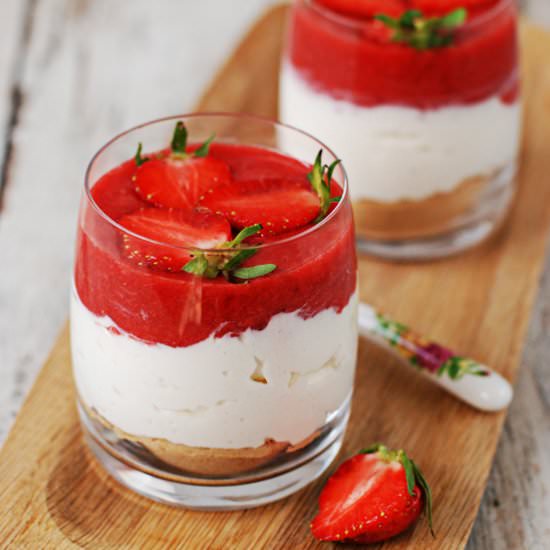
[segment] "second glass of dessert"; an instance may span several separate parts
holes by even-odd
[[[415,259],[452,254],[478,243],[494,231],[503,220],[513,197],[520,132],[520,115],[516,5],[514,0],[296,0],[292,6],[280,85],[280,119],[330,142],[342,157],[348,171],[359,245],[362,250],[390,258]]]
[[[323,473],[340,448],[349,413],[356,360],[357,332],[357,271],[351,206],[344,172],[332,152],[310,136],[271,121],[235,115],[195,115],[154,121],[117,136],[97,153],[88,168],[79,221],[71,316],[71,339],[74,374],[83,428],[89,445],[106,469],[116,478],[134,490],[163,502],[203,509],[245,508],[271,502],[294,492]]]

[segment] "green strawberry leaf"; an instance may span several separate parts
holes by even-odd
[[[240,244],[247,238],[256,234],[264,228],[261,224],[256,224],[247,227],[241,230],[234,239],[226,243],[223,247],[232,248]]]
[[[424,494],[425,502],[425,513],[428,520],[428,523],[432,536],[435,537],[433,526],[432,501],[432,494],[431,489],[428,483],[423,474],[419,468],[414,461],[411,461],[415,475],[416,481],[421,488]]]
[[[403,13],[400,18],[393,18],[385,14],[378,14],[373,17],[393,31],[391,38],[393,42],[402,43],[419,50],[423,50],[443,47],[452,44],[454,37],[451,32],[464,24],[468,14],[466,8],[459,8],[440,17],[424,17],[423,12],[419,10],[409,10]]]
[[[254,247],[249,249],[244,249],[240,251],[229,260],[223,267],[223,271],[228,271],[228,272],[232,271],[242,264],[245,260],[253,256],[258,251]]]
[[[458,27],[464,24],[467,18],[467,10],[464,8],[459,8],[449,13],[440,19],[441,27],[449,29],[453,29]]]
[[[339,202],[340,199],[331,198],[330,193],[330,186],[334,171],[341,161],[336,159],[330,166],[322,164],[322,157],[323,151],[321,148],[316,157],[312,169],[307,176],[312,188],[318,196],[320,201],[320,211],[313,223],[318,223],[326,217],[331,203],[335,202]]]
[[[406,476],[407,485],[407,489],[410,496],[414,496],[414,490],[416,483],[414,468],[412,462],[408,457],[405,452],[401,450],[399,453],[400,457],[400,461],[404,468]]]
[[[210,146],[216,137],[213,133],[203,144],[194,151],[193,156],[198,158],[205,157],[208,155]]]
[[[262,228],[262,224],[257,224],[245,228],[239,232],[233,240],[220,244],[220,253],[214,252],[204,252],[198,251],[194,254],[194,258],[187,263],[181,270],[199,276],[210,278],[216,278],[220,273],[229,281],[236,282],[232,279],[251,280],[269,274],[278,267],[273,264],[266,264],[248,267],[243,268],[239,267],[244,261],[256,254],[258,248],[245,248],[241,250],[229,251],[237,246],[248,237],[258,233]]]
[[[230,275],[239,279],[248,280],[264,276],[274,271],[278,267],[273,264],[265,264],[256,266],[236,269]]]
[[[389,28],[397,30],[400,28],[400,21],[393,18],[384,14],[376,14],[374,17],[375,20],[378,20],[382,22],[386,26]]]
[[[141,141],[138,145],[136,153],[134,157],[135,163],[138,167],[145,163],[149,161],[151,159],[142,156],[142,144]]]
[[[396,27],[399,28],[399,27],[404,28],[414,29],[415,20],[422,17],[422,12],[418,10],[412,9],[404,12],[400,18]]]
[[[183,271],[196,275],[202,276],[205,275],[209,265],[207,260],[205,256],[201,253],[196,253],[198,254],[183,267]]]
[[[382,449],[386,449],[386,448],[383,444],[379,443],[374,443],[367,447],[361,450],[360,450],[358,454],[371,454],[376,453]]]

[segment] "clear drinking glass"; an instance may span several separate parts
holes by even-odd
[[[215,132],[217,143],[280,152],[311,165],[319,149],[323,149],[326,163],[335,160],[334,153],[311,136],[275,122],[241,115],[203,114],[157,120],[120,134],[99,150],[88,167],[80,211],[71,310],[71,334],[73,367],[81,422],[88,445],[111,475],[133,490],[159,501],[201,509],[237,509],[265,504],[287,496],[320,476],[339,451],[349,414],[356,359],[357,333],[356,319],[357,297],[353,219],[345,172],[339,165],[332,176],[343,188],[341,200],[326,218],[309,229],[292,233],[284,239],[256,244],[258,263],[278,263],[278,268],[269,275],[239,285],[220,277],[209,279],[180,271],[168,272],[152,268],[147,262],[130,261],[135,248],[176,257],[187,249],[144,238],[124,228],[117,220],[128,211],[141,207],[132,180],[136,144],[143,143],[144,152],[165,150],[176,121],[184,121],[193,142],[202,142]],[[228,252],[216,248],[199,251],[214,257]],[[104,176],[117,178],[117,185],[109,189]]]
[[[415,259],[442,256],[463,250],[483,240],[495,230],[504,218],[514,193],[520,134],[520,114],[516,2],[512,0],[495,0],[468,12],[465,22],[441,35],[450,38],[451,44],[425,49],[395,41],[392,30],[373,16],[385,5],[369,16],[359,17],[330,10],[330,0],[295,0],[291,11],[280,81],[280,117],[283,122],[302,128],[331,144],[342,158],[348,171],[359,249],[393,259]]]

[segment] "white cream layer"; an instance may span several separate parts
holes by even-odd
[[[348,173],[352,200],[368,199],[384,202],[390,202],[407,199],[420,200],[436,193],[450,191],[469,177],[490,174],[513,163],[517,157],[520,134],[520,103],[506,104],[496,97],[474,104],[426,110],[397,106],[363,107],[350,102],[336,99],[311,87],[289,63],[283,63],[280,84],[280,115],[281,121],[305,130],[324,142],[341,157]]]
[[[174,443],[213,448],[259,447],[268,438],[283,442],[299,443],[325,424],[328,415],[340,407],[352,392],[357,348],[357,294],[353,295],[348,304],[339,314],[329,308],[308,319],[302,319],[296,313],[275,315],[264,330],[248,330],[237,337],[210,338],[190,346],[175,348],[160,344],[150,345],[122,333],[116,334],[107,329],[114,325],[110,318],[93,315],[73,292],[71,307],[71,341],[75,381],[81,399],[116,427],[132,435],[166,439]],[[267,384],[253,380],[253,374],[265,377]]]

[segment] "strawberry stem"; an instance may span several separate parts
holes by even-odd
[[[185,155],[186,153],[188,134],[185,124],[181,121],[178,121],[176,124],[171,142],[171,147],[172,153],[175,153],[179,155]]]
[[[258,248],[248,248],[232,252],[208,253],[197,251],[193,253],[193,259],[188,262],[181,270],[197,276],[212,278],[216,278],[220,273],[229,281],[234,281],[235,278],[246,281],[269,274],[278,267],[274,264],[265,264],[242,268],[240,267],[244,261],[256,254]],[[221,244],[219,249],[229,249],[234,248],[240,244],[247,238],[257,233],[263,229],[262,224],[256,224],[242,229],[233,240]]]
[[[205,256],[201,254],[197,254],[194,258],[187,263],[183,268],[184,271],[190,273],[197,275],[204,276],[208,269],[208,262]]]
[[[207,140],[194,151],[193,156],[198,158],[205,157],[208,155],[210,146],[211,144],[214,140],[216,136],[215,134],[212,134]]]
[[[330,193],[330,186],[333,173],[336,167],[341,161],[337,158],[330,166],[322,164],[322,158],[323,150],[320,150],[317,155],[312,169],[307,177],[313,189],[319,197],[320,201],[320,213],[314,221],[316,224],[326,217],[331,203],[340,201],[340,198],[331,198]]]
[[[190,155],[186,152],[188,139],[188,131],[183,121],[178,121],[176,124],[171,142],[171,146],[172,156],[182,160],[187,158]],[[193,152],[193,156],[197,158],[205,157],[208,155],[211,143],[213,142],[216,136],[213,134]]]
[[[138,145],[136,153],[134,157],[135,163],[138,167],[151,159],[142,156],[142,145],[141,141]]]
[[[405,44],[419,50],[423,50],[447,46],[453,42],[454,37],[451,31],[463,25],[467,17],[467,10],[464,8],[459,8],[441,17],[436,17],[428,18],[424,17],[422,11],[416,10],[409,10],[405,12],[398,18],[393,18],[384,14],[377,14],[373,18],[381,22],[387,27],[393,30],[392,41]]]

